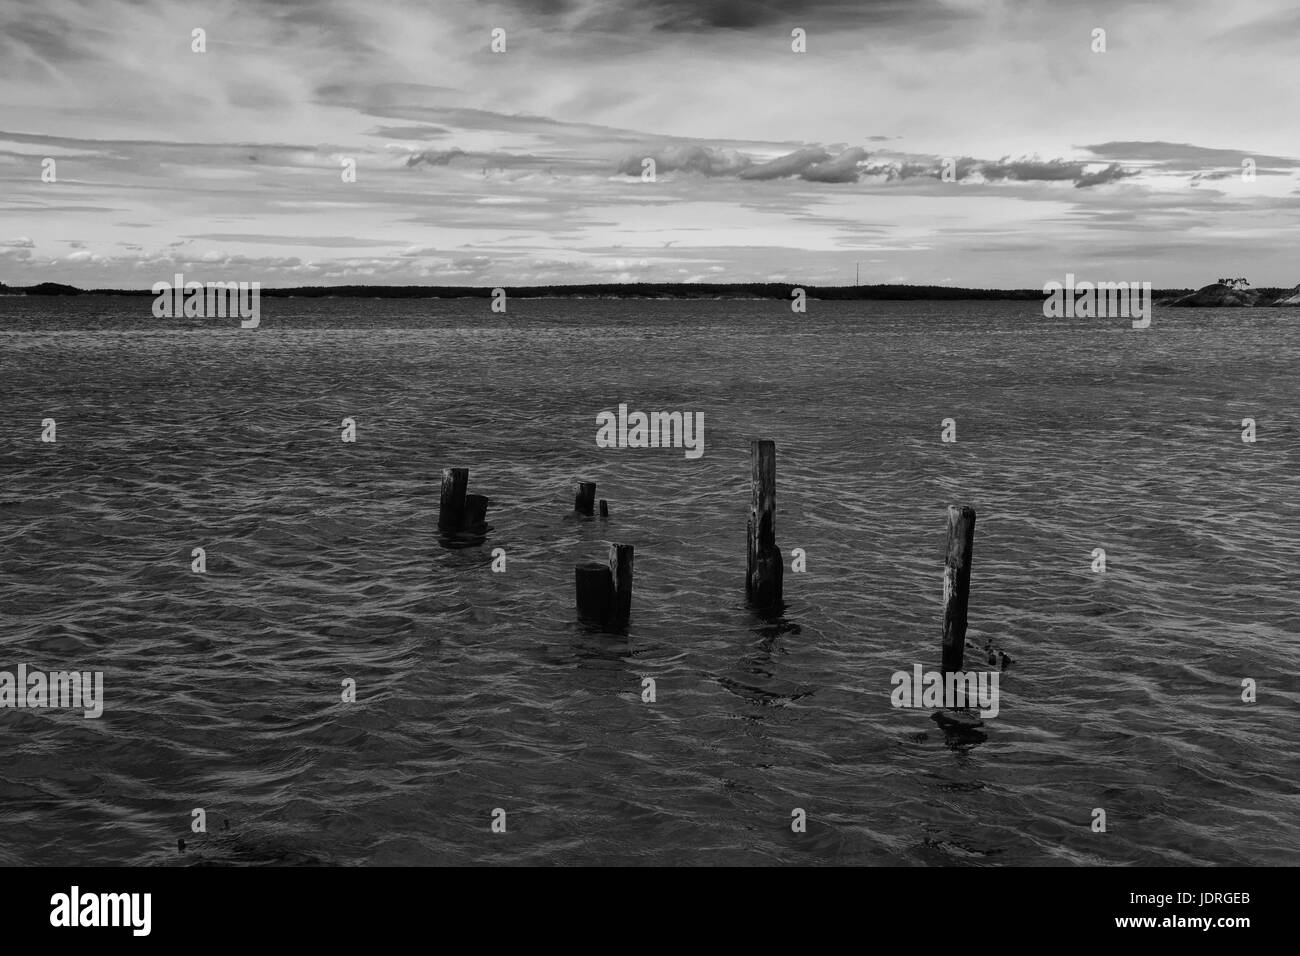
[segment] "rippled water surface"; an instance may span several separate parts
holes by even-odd
[[[400,863],[1294,864],[1300,861],[1300,754],[1296,726],[1300,665],[1300,311],[1163,311],[1139,334],[1124,320],[1044,320],[1036,303],[815,303],[800,317],[781,302],[511,301],[508,315],[491,314],[487,301],[263,300],[259,330],[225,320],[154,320],[147,298],[0,299],[0,668],[103,670],[106,712],[0,710],[0,863]],[[939,665],[944,507],[954,501],[977,508],[970,641],[993,641],[1014,657],[983,741],[949,741],[924,712],[891,707],[892,672]],[[785,617],[764,622],[742,601],[751,437],[778,442],[778,544],[807,551],[807,573],[787,573]],[[636,545],[634,614],[626,637],[596,633],[574,622],[573,564],[604,557],[609,540]],[[595,414],[623,402],[634,410],[704,412],[705,454],[595,447]],[[491,535],[483,547],[447,551],[435,535],[441,469],[468,466],[471,490],[490,496]],[[573,517],[570,482],[591,479],[612,509],[609,521]],[[207,809],[209,834],[189,832],[195,807]],[[190,572],[192,548],[206,548],[208,573]],[[57,420],[57,443],[40,442],[42,419]],[[507,811],[507,833],[489,832],[494,808]],[[1258,443],[1240,440],[1244,417],[1257,420]],[[957,443],[939,441],[945,417],[957,420]],[[808,832],[791,832],[792,809],[807,810]],[[357,421],[356,444],[339,440],[344,417]],[[1241,701],[1243,677],[1258,682],[1258,702]],[[657,702],[642,702],[642,678],[657,681]],[[1107,811],[1107,832],[1091,832],[1094,807]],[[344,679],[356,680],[357,703],[340,701]],[[492,572],[492,548],[505,549],[506,572]],[[1106,573],[1090,570],[1096,547],[1107,551]]]

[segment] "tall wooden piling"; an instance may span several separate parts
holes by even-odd
[[[947,543],[944,576],[944,608],[941,670],[945,673],[959,671],[962,667],[967,626],[972,554],[976,512],[970,506],[948,506]]]
[[[460,531],[464,513],[469,471],[465,468],[452,468],[443,470],[438,527],[441,531],[450,533]]]
[[[612,623],[621,626],[629,622],[632,597],[634,546],[622,544],[611,544],[609,552],[609,565],[614,591],[614,610]]]
[[[462,517],[462,530],[473,532],[483,531],[486,527],[486,515],[489,498],[483,495],[475,494],[466,494]]]
[[[587,562],[575,565],[575,588],[577,609],[580,619],[593,623],[603,624],[608,622],[613,618],[615,607],[615,591],[612,571],[607,563]]]
[[[757,607],[772,607],[782,603],[783,559],[775,540],[776,489],[776,468],[775,443],[771,440],[753,440],[751,444],[752,481],[750,514],[747,531],[747,568],[746,589],[750,602]]]
[[[588,562],[575,565],[575,586],[577,610],[581,619],[590,623],[623,627],[629,622],[632,597],[634,549],[632,545],[610,544],[608,563]]]
[[[580,514],[592,515],[594,511],[596,483],[583,481],[575,483],[574,511]]]

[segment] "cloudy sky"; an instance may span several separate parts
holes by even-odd
[[[558,282],[787,280],[818,284],[852,283],[858,262],[865,282],[939,283],[978,287],[1037,287],[1070,271],[1081,277],[1195,287],[1227,274],[1281,287],[1300,283],[1300,133],[1299,10],[1292,0],[1171,0],[1150,4],[1059,0],[569,0],[366,2],[107,0],[4,0],[0,19],[0,281],[143,289],[182,270],[191,280],[257,280],[268,286],[345,283],[515,285]],[[791,52],[793,29],[805,29],[807,53]],[[193,29],[206,30],[206,53],[191,52]],[[505,31],[506,53],[489,50],[495,28]],[[645,157],[656,160],[656,181],[641,181]],[[1092,51],[1096,28],[1106,30],[1106,53]],[[44,159],[54,159],[55,183],[41,181]],[[343,182],[344,160],[356,161],[356,182]],[[1255,162],[1253,182],[1242,178],[1243,159]]]

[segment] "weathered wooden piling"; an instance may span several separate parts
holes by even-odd
[[[467,536],[484,534],[487,529],[486,513],[490,498],[486,496],[467,493],[469,471],[464,468],[444,469],[442,481],[438,525],[439,531],[448,536]]]
[[[600,517],[608,518],[609,512],[607,501],[604,499],[600,499],[599,504],[599,513]]]
[[[443,470],[438,527],[442,531],[450,533],[460,530],[463,519],[469,472],[467,468],[452,468]]]
[[[962,670],[967,626],[972,554],[976,512],[970,506],[948,506],[947,543],[944,576],[944,606],[941,671],[945,673]]]
[[[598,562],[587,562],[575,565],[575,581],[577,610],[580,618],[585,621],[601,624],[607,623],[613,619],[615,604],[615,591],[612,572],[609,565]]]
[[[575,483],[574,511],[580,514],[592,515],[594,510],[596,483],[583,481]]]
[[[577,609],[582,620],[603,625],[624,626],[629,622],[632,596],[634,549],[632,545],[610,544],[608,563],[588,562],[575,565],[575,585]]]
[[[772,607],[782,603],[783,559],[775,540],[776,490],[776,468],[775,443],[771,440],[753,440],[751,445],[752,482],[751,489],[751,508],[747,531],[747,568],[746,589],[750,602],[757,607]]]
[[[629,620],[632,597],[634,546],[621,544],[610,544],[609,564],[614,590],[614,615],[611,623],[624,626]]]
[[[486,528],[486,515],[489,497],[477,494],[466,494],[462,520],[462,529],[468,531],[480,531]]]

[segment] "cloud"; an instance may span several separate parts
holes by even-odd
[[[902,25],[969,18],[955,5],[937,0],[723,0],[551,0],[514,0],[512,6],[528,13],[559,20],[579,29],[601,29],[626,33],[647,29],[676,32],[711,29],[741,31],[794,23],[821,30]]]
[[[403,244],[397,240],[375,239],[340,236],[299,236],[256,233],[202,233],[186,236],[186,240],[202,240],[288,246],[307,246],[331,248],[393,247]]]
[[[1036,157],[1015,159],[1004,157],[996,161],[986,161],[964,156],[959,158],[936,158],[926,161],[880,162],[868,165],[861,171],[867,176],[882,176],[890,182],[922,177],[942,179],[946,169],[951,168],[953,181],[966,182],[978,180],[988,183],[1070,182],[1078,189],[1112,182],[1138,175],[1138,170],[1126,168],[1117,162],[1089,174],[1086,162],[1060,159],[1044,161]]]
[[[414,153],[406,159],[405,167],[412,168],[422,165],[433,166],[442,166],[449,165],[453,158],[464,155],[464,151],[456,147],[446,150],[424,150]]]
[[[986,181],[1003,180],[1032,181],[1073,181],[1084,175],[1084,163],[1069,162],[1059,159],[1044,162],[1037,159],[1024,158],[1016,160],[1010,160],[1004,157],[1001,161],[981,163],[976,169]]]
[[[1211,167],[1240,167],[1243,159],[1252,157],[1258,165],[1294,169],[1300,167],[1300,159],[1265,154],[1247,149],[1230,149],[1201,147],[1191,144],[1154,141],[1113,141],[1082,147],[1101,158],[1156,163],[1167,169],[1196,170]]]
[[[805,168],[800,174],[801,178],[811,182],[834,183],[846,183],[857,182],[860,174],[859,167],[868,155],[866,151],[858,146],[845,150],[829,161],[814,163]]]
[[[494,285],[522,280],[522,261],[564,262],[532,269],[527,280],[623,274],[845,278],[861,255],[879,255],[879,274],[971,284],[1024,283],[1024,275],[1067,257],[1082,269],[1121,248],[1150,246],[1134,265],[1188,285],[1233,242],[1259,250],[1258,273],[1291,274],[1290,239],[1300,220],[1296,151],[1286,118],[1296,104],[1283,37],[1300,19],[1282,0],[1241,0],[1228,18],[1209,0],[1187,0],[1172,20],[1152,5],[1097,0],[1114,47],[1104,58],[1087,51],[1090,16],[1063,0],[492,0],[478,6],[443,0],[395,0],[390,4],[257,0],[207,11],[208,54],[189,53],[193,11],[158,0],[93,0],[95,27],[82,0],[11,0],[0,6],[0,110],[13,134],[0,134],[0,208],[7,234],[31,239],[33,246],[0,244],[7,281],[35,279],[115,286],[140,285],[161,258],[251,256],[244,268],[270,282],[434,280],[448,269]],[[65,235],[108,259],[72,263],[40,253],[68,251]],[[509,30],[509,55],[488,53],[488,28]],[[653,189],[637,184],[647,155],[663,174]],[[43,156],[58,158],[59,185],[38,179]],[[794,25],[808,29],[808,54],[789,49]],[[356,182],[340,179],[340,156],[357,161]],[[1256,160],[1258,180],[1242,182],[1244,157]],[[943,182],[944,157],[953,157],[957,183]],[[125,256],[124,235],[150,251]]]
[[[429,125],[383,126],[370,131],[369,135],[389,139],[412,140],[423,140],[439,138],[449,135],[450,131],[442,127]]]
[[[655,160],[657,172],[684,171],[711,177],[732,176],[747,181],[765,181],[798,178],[808,182],[831,184],[857,183],[863,175],[883,177],[889,183],[920,177],[940,179],[946,164],[950,162],[956,181],[978,178],[988,183],[1027,182],[1070,182],[1078,189],[1117,181],[1137,175],[1137,171],[1113,162],[1101,170],[1089,173],[1085,162],[1064,159],[1042,160],[1037,157],[988,161],[968,157],[952,158],[931,157],[923,161],[910,160],[867,163],[869,153],[862,147],[848,147],[834,155],[825,147],[805,147],[767,161],[758,161],[738,151],[694,145],[671,147],[648,153]],[[628,156],[619,164],[618,172],[627,175],[640,175],[643,157]]]
[[[733,177],[749,181],[764,181],[799,177],[810,182],[833,183],[853,183],[859,179],[859,166],[866,158],[867,152],[859,147],[848,148],[833,156],[827,149],[820,147],[802,148],[768,161],[759,161],[734,149],[709,147],[701,145],[677,145],[649,151],[643,156],[629,155],[618,164],[617,173],[637,177],[642,173],[644,158],[653,158],[656,172],[687,172],[709,177]]]
[[[741,173],[752,164],[751,160],[733,150],[712,148],[700,145],[675,145],[648,152],[643,155],[629,155],[620,162],[617,172],[624,175],[641,176],[645,158],[654,159],[656,173],[681,171],[695,173],[706,176],[721,176]]]
[[[1108,166],[1093,173],[1082,175],[1076,178],[1074,184],[1076,188],[1085,188],[1114,182],[1137,175],[1137,171],[1125,169],[1118,163],[1113,163]]]
[[[806,148],[788,154],[767,162],[758,164],[740,174],[741,179],[756,180],[766,180],[784,178],[799,175],[810,167],[820,163],[824,163],[831,159],[830,153],[821,148]]]

